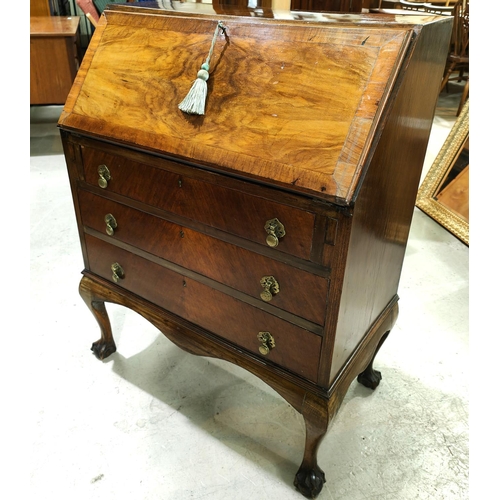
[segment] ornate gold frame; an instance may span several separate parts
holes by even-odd
[[[453,234],[468,246],[469,244],[469,223],[459,215],[437,200],[436,196],[441,186],[449,173],[469,136],[469,103],[467,100],[457,120],[453,126],[445,142],[420,187],[417,195],[416,206]]]

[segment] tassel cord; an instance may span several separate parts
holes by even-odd
[[[214,34],[208,56],[198,72],[197,77],[187,95],[184,99],[178,106],[181,111],[189,114],[204,115],[205,111],[205,102],[207,94],[207,86],[206,82],[209,78],[210,60],[211,59],[219,31],[225,34],[226,32],[226,26],[220,21],[218,21]]]
[[[205,64],[209,66],[210,64],[210,59],[211,59],[219,31],[222,33],[225,33],[226,29],[225,25],[220,21],[219,20],[216,28],[214,34],[209,52],[207,57],[205,61]]]

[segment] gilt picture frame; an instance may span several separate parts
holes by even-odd
[[[468,213],[469,193],[468,170],[469,172],[468,157],[469,127],[469,102],[467,101],[420,187],[417,195],[416,206],[468,246],[469,242],[469,220]],[[456,190],[454,198],[461,198],[463,209],[459,210],[449,202],[450,197],[442,196],[445,189],[454,181],[458,181],[459,177],[456,174],[458,163],[462,163],[460,172],[462,179],[460,185]]]

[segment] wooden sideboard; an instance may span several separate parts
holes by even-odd
[[[178,346],[194,354],[228,360],[248,370],[269,384],[304,417],[306,429],[304,456],[294,483],[304,497],[317,497],[326,478],[317,461],[317,450],[353,379],[375,390],[382,377],[373,367],[373,359],[397,319],[397,291],[412,215],[451,32],[451,19],[427,16],[399,19],[377,15],[318,17],[318,22],[294,20],[292,15],[279,19],[190,14],[117,5],[104,12],[59,120],[85,264],[79,292],[101,328],[101,336],[91,347],[97,358],[104,359],[117,350],[105,306],[108,301],[128,307],[145,317]],[[205,115],[184,114],[179,108],[212,46]],[[224,23],[226,32],[217,34],[218,20]]]
[[[71,88],[79,66],[78,32],[80,16],[67,17],[53,16],[36,16],[30,18],[30,104],[34,105],[43,104],[64,104]]]

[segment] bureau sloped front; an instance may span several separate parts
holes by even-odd
[[[321,337],[289,323],[185,276],[172,271],[144,258],[105,242],[98,238],[87,235],[85,239],[89,258],[89,271],[110,281],[113,280],[112,264],[118,263],[123,271],[123,277],[118,282],[119,286],[181,317],[258,355],[261,343],[258,338],[259,331],[270,332],[275,340],[276,346],[265,356],[266,360],[292,371],[314,382],[317,380],[317,373],[321,343]]]

